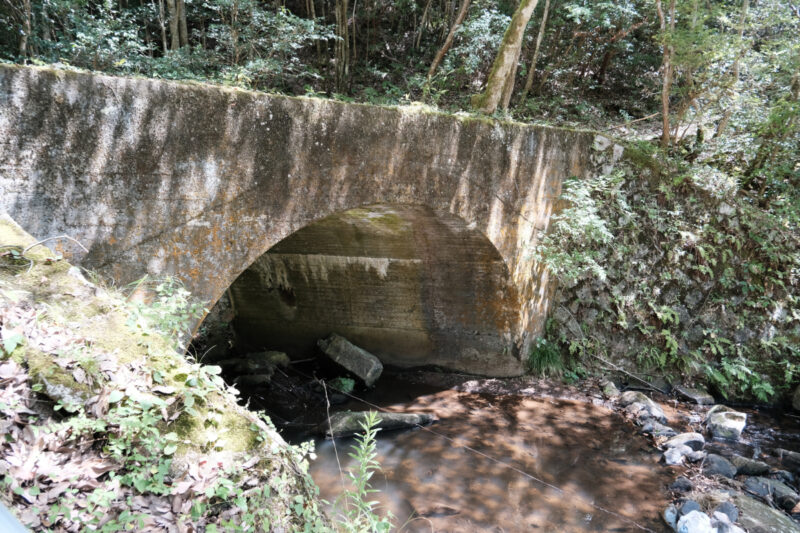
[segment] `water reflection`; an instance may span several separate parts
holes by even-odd
[[[400,531],[416,532],[529,531],[638,531],[629,519],[658,532],[666,530],[658,517],[667,502],[663,489],[669,482],[645,440],[632,434],[632,429],[611,411],[586,403],[564,400],[543,400],[520,396],[493,396],[445,391],[422,396],[405,404],[387,406],[388,410],[430,412],[441,420],[430,429],[448,438],[423,430],[388,433],[379,438],[377,448],[383,472],[375,477],[373,486],[381,490],[378,500],[396,516]],[[310,469],[324,499],[333,500],[343,487],[331,441],[318,443],[318,458]],[[353,461],[347,455],[351,440],[338,440],[337,446],[344,469]],[[536,481],[513,469],[524,471],[542,481]],[[502,460],[511,468],[479,454]],[[613,512],[603,513],[598,506]]]

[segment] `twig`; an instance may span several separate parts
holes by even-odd
[[[615,370],[621,372],[638,381],[646,385],[650,389],[663,394],[666,394],[666,392],[659,389],[650,383],[643,379],[629,372],[614,364],[595,354],[590,353],[589,355],[597,359],[613,368]]]
[[[90,251],[84,247],[80,242],[73,238],[67,235],[62,235],[58,236],[50,237],[36,242],[28,246],[21,252],[20,256],[27,260],[31,262],[26,272],[26,274],[30,273],[34,265],[34,260],[33,260],[24,256],[31,249],[41,245],[46,242],[53,240],[60,239],[66,239],[71,241],[78,245],[84,252],[88,253]]]
[[[80,242],[73,238],[67,235],[61,235],[59,236],[49,237],[45,239],[36,242],[30,245],[23,250],[22,255],[23,255],[33,248],[51,240],[62,239],[66,239],[71,241],[78,245],[84,252],[90,252]]]
[[[614,369],[627,375],[630,377],[647,385],[647,387],[662,394],[666,394],[667,393],[657,388],[645,380],[631,373],[612,363],[593,353],[589,353],[589,355],[597,359],[610,366]],[[577,329],[581,336],[582,340],[587,340],[577,320],[571,311],[563,305],[559,306],[559,307],[567,312],[575,322],[577,325]],[[600,339],[594,339],[600,342]]]
[[[330,415],[330,402],[328,397],[326,384],[324,380],[318,380],[321,385],[322,385],[325,396],[326,406],[326,415],[335,457],[336,459],[343,490],[345,487],[345,480],[339,457],[331,422]]]

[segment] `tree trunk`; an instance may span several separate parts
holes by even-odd
[[[604,83],[605,77],[612,58],[616,55],[614,44],[646,23],[648,19],[646,18],[641,21],[632,25],[628,28],[620,29],[608,40],[608,45],[602,59],[600,68],[595,75],[595,80],[601,85]]]
[[[435,73],[446,54],[452,45],[455,33],[465,18],[470,4],[470,0],[462,0],[461,7],[456,18],[456,19],[451,27],[443,45],[437,53],[429,69],[427,76],[430,79]]]
[[[23,0],[23,9],[22,18],[23,16],[22,31],[20,36],[19,49],[20,58],[27,58],[28,54],[28,44],[32,29],[31,19],[32,17],[32,9],[30,0]]]
[[[740,59],[742,52],[744,28],[749,5],[749,0],[743,0],[742,5],[742,10],[739,22],[739,45],[732,69],[733,88],[734,94],[739,80],[740,68]],[[719,137],[724,132],[728,125],[733,111],[732,106],[725,110],[721,120],[717,127],[714,137]]]
[[[181,47],[189,45],[187,22],[186,15],[185,0],[177,0],[177,6],[179,26],[179,44]]]
[[[169,22],[171,42],[170,49],[173,50],[177,50],[180,46],[180,39],[178,15],[177,0],[166,0],[169,16]]]
[[[513,17],[505,33],[495,60],[484,92],[473,96],[472,101],[473,108],[483,113],[490,114],[494,113],[508,89],[509,77],[511,77],[511,85],[515,75],[521,50],[525,28],[539,0],[522,0]]]
[[[543,39],[543,36],[545,32],[550,3],[550,0],[546,0],[542,19],[537,37],[533,56],[531,60],[530,68],[527,76],[526,81],[520,100],[524,102],[533,85],[533,81],[535,76],[535,71],[541,44]]]
[[[350,43],[348,29],[348,8],[349,0],[336,0],[335,10],[337,38],[335,44],[336,85],[337,91],[343,92],[346,86],[349,76],[349,51]]]
[[[158,0],[158,18],[160,29],[162,44],[162,48],[165,54],[168,50],[167,37],[166,33],[165,20],[164,5],[163,0]],[[156,0],[153,0],[154,5]]]
[[[429,10],[432,2],[432,0],[427,0],[421,19],[419,29],[415,43],[414,48],[419,49],[421,42],[422,37],[427,23]]]
[[[670,31],[674,30],[675,18],[675,0],[671,0],[669,13],[670,19],[668,23],[662,8],[661,0],[657,0],[656,3],[662,37],[665,41],[662,45],[663,49],[662,68],[662,89],[661,93],[662,115],[662,130],[661,145],[663,149],[668,147],[671,139],[670,130],[669,102],[673,75],[673,66],[671,60],[672,58],[673,48],[668,39],[672,38],[667,36],[667,27]]]

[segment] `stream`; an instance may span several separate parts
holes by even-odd
[[[669,500],[665,490],[671,479],[657,464],[658,456],[644,437],[633,434],[631,426],[610,409],[580,401],[529,397],[521,394],[492,394],[438,390],[396,381],[389,383],[382,381],[367,400],[389,411],[432,413],[440,420],[428,428],[378,433],[377,451],[382,470],[373,477],[373,487],[380,491],[375,499],[395,516],[396,530],[405,532],[622,531],[640,530],[636,524],[658,532],[667,530],[658,516]],[[346,471],[353,460],[347,455],[354,439],[318,440],[317,457],[309,469],[325,500],[332,501],[342,492],[343,481],[338,464]],[[342,407],[362,411],[370,407],[353,402]]]

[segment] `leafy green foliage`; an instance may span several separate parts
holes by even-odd
[[[528,370],[536,375],[545,376],[561,376],[565,370],[565,366],[560,349],[556,344],[549,341],[543,337],[539,337],[531,347],[527,362]]]
[[[330,387],[339,392],[346,394],[352,393],[354,389],[356,381],[352,378],[344,377],[339,377],[332,379],[329,383]]]
[[[147,276],[133,284],[134,293],[145,295],[131,303],[128,326],[145,334],[151,331],[155,331],[168,337],[177,339],[178,347],[182,346],[186,339],[195,320],[202,316],[206,309],[185,289],[180,281],[174,278],[166,278],[162,280],[151,280]],[[147,301],[151,294],[153,300]]]
[[[374,411],[369,411],[361,424],[363,433],[356,437],[356,443],[349,454],[355,462],[355,467],[347,471],[347,476],[351,486],[345,490],[338,502],[339,506],[337,511],[342,518],[340,522],[342,531],[349,533],[389,531],[392,527],[392,515],[381,516],[377,512],[378,501],[368,499],[378,490],[372,488],[370,481],[374,474],[381,468],[377,460],[376,441],[378,418]]]
[[[582,238],[562,229],[559,237],[542,242],[554,247],[561,241],[569,246],[541,258],[561,261],[553,267],[562,283],[554,308],[555,327],[548,328],[547,339],[574,355],[598,354],[610,359],[636,361],[636,370],[655,372],[683,380],[705,380],[725,396],[771,402],[795,385],[800,367],[800,314],[798,294],[800,283],[800,239],[784,217],[758,208],[730,194],[711,194],[704,184],[691,179],[678,179],[688,171],[679,159],[659,157],[657,167],[623,163],[624,178],[601,194],[592,195],[591,210],[582,210],[586,219],[598,218],[613,240]],[[646,162],[654,157],[637,154]],[[597,235],[597,229],[590,229],[587,236]],[[574,228],[585,227],[576,219]]]
[[[605,280],[606,273],[603,267],[598,261],[599,247],[612,241],[613,237],[606,222],[599,214],[599,202],[604,198],[622,198],[614,192],[621,182],[621,173],[583,180],[574,178],[565,181],[560,199],[567,205],[551,217],[551,226],[548,232],[540,237],[540,243],[535,250],[535,258],[546,266],[548,270],[563,282],[571,282],[590,274]],[[619,204],[623,211],[627,211],[627,206]]]

